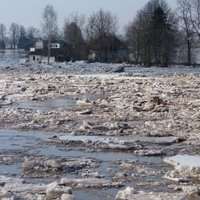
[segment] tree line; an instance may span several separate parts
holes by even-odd
[[[178,47],[186,49],[187,55],[187,60],[185,64],[190,65],[192,64],[191,54],[193,46],[194,48],[200,39],[200,0],[177,0],[178,7],[173,11],[170,8],[165,0],[151,0],[140,10],[139,10],[136,16],[125,28],[125,34],[123,37],[123,41],[126,45],[130,53],[132,62],[143,64],[147,66],[157,65],[162,66],[168,66],[172,61]],[[0,48],[5,48],[7,43],[10,43],[10,48],[23,47],[23,44],[29,41],[35,41],[40,38],[48,40],[48,57],[50,57],[51,51],[50,43],[53,41],[61,39],[72,46],[74,55],[77,59],[82,57],[86,50],[92,49],[98,52],[99,62],[101,59],[101,55],[106,52],[109,55],[116,47],[119,29],[117,16],[108,11],[100,9],[89,16],[83,15],[76,13],[70,14],[64,21],[63,29],[59,30],[57,23],[57,13],[52,5],[46,5],[42,14],[42,24],[41,29],[30,27],[26,28],[16,23],[12,23],[7,32],[5,24],[0,24]],[[82,45],[83,46],[88,48],[81,49]]]
[[[177,49],[182,50],[183,52],[184,48],[187,53],[186,65],[191,65],[192,61],[191,57],[192,55],[191,48],[197,47],[200,39],[200,0],[177,0],[178,7],[173,12],[164,0],[150,0],[137,14],[134,20],[127,26],[126,33],[126,37],[132,54],[133,60],[137,63],[142,63],[147,66],[155,65],[166,66],[171,63],[175,54]]]

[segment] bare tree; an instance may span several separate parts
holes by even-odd
[[[77,24],[77,25],[81,30],[82,32],[86,21],[86,16],[83,14],[75,13],[71,13],[66,19],[65,17],[64,26],[67,24],[69,24],[73,22]]]
[[[182,11],[182,19],[187,38],[188,57],[188,64],[191,64],[191,39],[196,40],[197,40],[197,37],[200,41],[200,0],[178,0],[179,10],[179,12]]]
[[[98,46],[99,57],[99,61],[101,61],[102,48],[103,42],[105,38],[112,35],[113,36],[117,33],[118,27],[117,17],[114,15],[112,15],[109,11],[105,11],[101,9],[100,10],[90,16],[86,25],[85,31],[86,35],[87,41],[94,46]]]
[[[179,7],[184,7],[185,11],[186,9],[189,14],[190,22],[191,23],[196,34],[200,39],[200,0],[188,0],[182,1],[177,0],[179,5]]]
[[[6,26],[5,25],[1,23],[0,26],[0,48],[4,48],[3,49],[5,48],[5,44],[6,32]]]
[[[40,31],[36,28],[32,26],[28,27],[26,31],[27,33],[27,38],[33,41],[37,38],[39,38],[40,34]]]
[[[190,14],[190,19],[193,26],[193,28],[196,33],[196,34],[199,38],[200,40],[200,0],[186,0],[186,2],[187,2]]]
[[[118,29],[118,25],[117,18],[116,16],[111,14],[109,11],[105,11],[101,9],[100,10],[95,13],[94,13],[89,17],[88,22],[86,28],[86,34],[88,39],[96,39],[104,35],[109,35],[114,34],[116,33]]]
[[[18,44],[18,48],[23,49],[24,49],[24,44],[25,46],[27,38],[26,35],[26,30],[24,26],[19,26],[19,33]]]
[[[131,57],[131,61],[132,61],[137,64],[140,62],[140,39],[142,31],[141,22],[141,17],[142,17],[140,13],[139,12],[135,20],[129,24],[126,28],[125,33],[126,31],[126,38],[128,43],[128,47],[130,52]]]
[[[24,26],[19,26],[19,38],[25,38],[26,36],[26,30]]]
[[[179,20],[179,26],[184,33],[185,37],[185,41],[187,45],[187,65],[191,65],[191,57],[192,39],[194,34],[193,27],[191,21],[191,2],[188,0],[179,0],[177,1],[178,5],[178,12],[177,12]]]
[[[19,37],[19,25],[16,23],[12,23],[9,30],[10,30],[12,44],[12,48],[15,49],[17,48],[17,44]]]
[[[49,64],[51,52],[51,43],[53,38],[57,32],[57,14],[54,9],[53,6],[48,4],[45,8],[42,16],[43,20],[42,27],[42,29],[48,40],[48,64]]]

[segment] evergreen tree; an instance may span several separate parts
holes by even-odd
[[[170,31],[171,33],[170,25],[167,20],[167,16],[162,7],[158,6],[154,11],[151,20],[152,38],[152,42],[153,58],[153,62],[158,65],[167,65],[168,56],[167,51],[168,51],[168,47],[167,43],[170,42]]]
[[[150,0],[144,7],[144,8],[139,11],[137,17],[132,23],[127,30],[128,32],[128,42],[133,52],[131,52],[135,57],[135,61],[142,63],[146,66],[158,65],[161,66],[168,66],[175,46],[176,29],[176,21],[174,15],[170,10],[168,6],[164,0]]]

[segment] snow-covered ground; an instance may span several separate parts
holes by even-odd
[[[33,71],[38,72],[36,71],[45,72],[54,72],[59,74],[63,73],[68,74],[89,75],[93,74],[105,75],[103,76],[121,74],[131,76],[160,76],[179,75],[200,74],[200,67],[176,66],[171,66],[167,68],[157,67],[152,67],[148,68],[140,66],[132,65],[123,63],[119,64],[97,63],[89,63],[82,61],[81,63],[80,61],[76,62],[59,63],[55,63],[51,65],[34,63],[25,62],[19,61],[21,62],[0,62],[0,68],[5,69],[14,69],[22,71]]]
[[[86,61],[81,61],[61,63],[54,63],[50,65],[26,62],[26,59],[24,58],[25,52],[21,51],[6,51],[0,51],[0,69],[14,69],[22,71],[45,72],[54,72],[60,74],[60,73],[89,75],[94,74],[108,75],[123,73],[124,75],[137,76],[162,76],[186,74],[200,74],[200,67],[195,67],[175,66],[171,66],[167,68],[157,67],[156,66],[148,68],[137,65],[133,65],[122,63],[118,64],[98,63],[89,63]]]

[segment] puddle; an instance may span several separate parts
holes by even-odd
[[[38,110],[42,111],[46,111],[58,109],[64,108],[68,110],[76,110],[80,108],[80,106],[76,103],[76,99],[87,99],[90,101],[96,101],[97,99],[101,99],[105,98],[105,95],[103,94],[89,94],[89,95],[71,96],[65,98],[55,99],[50,99],[52,98],[47,99],[44,101],[35,101],[25,102],[14,104],[9,105],[8,107],[22,109]]]
[[[90,190],[74,190],[73,192],[74,196],[75,194],[76,200],[114,200],[114,197],[118,192],[120,190],[116,189],[109,189],[105,190],[101,189],[94,189]],[[89,194],[91,195],[88,195]]]
[[[71,98],[67,98],[65,99],[48,99],[44,101],[37,101],[27,102],[29,103],[24,102],[16,104],[9,105],[11,106],[9,107],[21,109],[40,110],[43,111],[48,111],[53,109],[64,108],[69,108],[71,110],[79,107],[77,105],[75,99]]]
[[[140,163],[149,162],[157,164],[163,163],[162,158],[156,157],[141,157],[135,156],[131,153],[115,152],[89,152],[74,150],[70,150],[66,151],[65,149],[56,149],[55,145],[54,147],[53,145],[53,150],[49,151],[49,149],[43,149],[42,151],[43,155],[48,156],[59,156],[65,158],[72,158],[76,157],[78,158],[82,157],[95,158],[102,161],[107,162],[111,162],[119,160],[137,160],[139,164]]]
[[[0,174],[7,175],[7,174],[9,175],[13,174],[12,175],[18,174],[16,175],[22,175],[21,163],[20,165],[20,163],[16,163],[18,164],[6,165],[0,164]]]
[[[48,137],[51,135],[53,135],[53,133],[35,132],[23,132],[4,130],[0,130],[0,142],[1,140],[0,150],[11,150],[15,149],[17,150],[27,148],[37,148],[37,147],[41,141],[41,139],[43,139]]]

